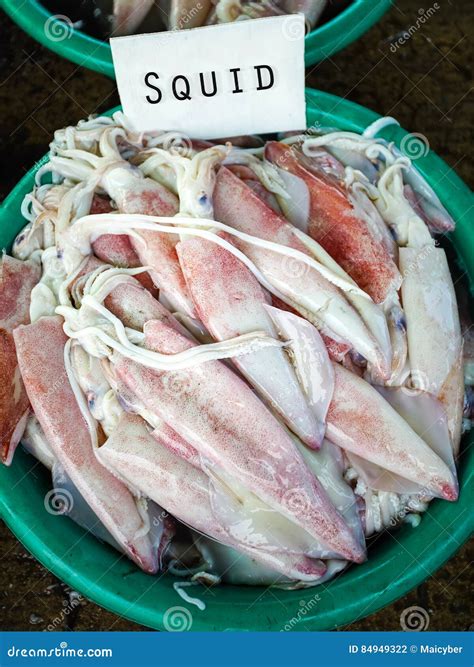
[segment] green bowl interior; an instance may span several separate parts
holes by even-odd
[[[403,526],[391,534],[385,533],[371,545],[368,562],[353,567],[326,585],[307,590],[291,591],[267,590],[263,588],[222,586],[197,593],[207,606],[204,612],[183,602],[173,589],[174,578],[168,575],[150,576],[141,572],[129,561],[85,532],[67,518],[46,513],[43,498],[50,488],[49,473],[31,457],[19,449],[10,468],[0,467],[0,514],[29,551],[58,577],[97,603],[136,622],[158,629],[163,629],[163,614],[172,606],[187,606],[193,616],[193,630],[280,630],[311,600],[295,627],[301,630],[325,630],[345,625],[390,603],[418,585],[454,554],[472,531],[473,448],[474,434],[465,437],[460,464],[460,498],[456,504],[434,500],[418,527]],[[430,153],[416,162],[420,170],[437,191],[440,197],[458,223],[452,238],[459,262],[468,269],[471,286],[474,278],[474,246],[466,215],[473,202],[468,188],[440,158]],[[346,100],[323,93],[307,90],[308,123],[361,131],[379,115]],[[35,172],[46,157],[25,175],[0,208],[0,243],[7,248],[24,223],[20,214],[20,206],[23,196],[32,189]],[[383,131],[385,137],[399,143],[407,133],[400,128],[392,126]],[[316,594],[320,599],[314,604]]]
[[[45,27],[51,14],[38,0],[24,0],[20,3],[16,0],[0,0],[0,4],[16,23],[35,39],[59,55],[80,65],[115,78],[110,47],[108,43],[92,37],[78,30],[72,30],[67,33],[59,31],[55,33],[52,24],[47,31]],[[393,0],[355,0],[350,6],[328,22],[309,33],[306,38],[306,66],[311,65],[331,56],[357,39],[374,25],[390,7]]]

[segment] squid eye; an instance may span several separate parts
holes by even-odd
[[[396,327],[402,331],[406,331],[407,325],[406,319],[402,314],[396,321]]]

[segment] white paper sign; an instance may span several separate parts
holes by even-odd
[[[124,112],[138,131],[162,130],[176,130],[196,139],[227,137],[248,134],[306,129],[304,86],[304,41],[305,25],[303,15],[299,14],[242,21],[187,30],[138,35],[110,39],[119,93]]]

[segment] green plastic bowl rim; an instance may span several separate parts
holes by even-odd
[[[98,604],[133,621],[157,629],[167,629],[165,618],[170,609],[185,607],[192,615],[192,630],[205,631],[240,630],[326,630],[347,625],[395,601],[417,586],[452,556],[471,534],[473,529],[474,449],[474,433],[464,438],[459,470],[461,496],[455,504],[434,500],[417,528],[405,525],[396,531],[386,534],[369,550],[369,560],[362,565],[350,568],[328,584],[310,589],[293,591],[267,590],[259,587],[225,586],[196,593],[206,602],[207,610],[202,612],[182,601],[173,589],[174,578],[167,575],[151,577],[141,572],[127,560],[83,531],[66,517],[48,515],[43,506],[44,493],[48,488],[48,477],[33,459],[20,450],[10,468],[0,467],[0,515],[25,547],[47,568],[59,578]],[[438,195],[458,223],[453,236],[459,263],[467,273],[472,287],[474,283],[474,248],[466,214],[472,207],[472,195],[467,187],[449,166],[431,151],[415,164],[437,191]],[[308,89],[306,93],[308,124],[333,127],[360,132],[379,115],[345,99]],[[22,225],[19,209],[23,196],[32,189],[35,171],[47,160],[46,156],[24,176],[0,207],[0,231],[10,243]],[[393,124],[379,134],[399,145],[408,132]]]
[[[19,4],[17,0],[0,0],[0,4],[15,22],[33,38],[57,54],[79,65],[106,75],[111,78],[115,78],[110,46],[107,42],[94,38],[79,30],[69,29],[52,15],[38,0],[25,0]],[[352,4],[331,20],[309,33],[305,39],[305,61],[308,66],[330,57],[356,40],[374,25],[391,6],[393,0],[353,0]]]

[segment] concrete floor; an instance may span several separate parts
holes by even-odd
[[[350,99],[384,114],[394,115],[406,129],[428,136],[431,148],[440,155],[469,183],[469,157],[472,153],[472,85],[469,68],[472,57],[471,35],[474,27],[474,6],[470,0],[441,0],[432,6],[439,7],[429,20],[400,48],[393,50],[390,45],[415,23],[420,11],[419,2],[399,0],[389,14],[360,40],[341,53],[309,70],[306,84]],[[113,82],[95,73],[79,69],[73,64],[60,59],[30,39],[2,14],[0,18],[0,37],[3,48],[0,57],[0,107],[2,111],[0,193],[2,197],[46,150],[54,130],[67,124],[72,124],[91,113],[98,113],[117,104],[118,100]],[[82,630],[141,630],[145,629],[102,609],[89,601],[71,604],[71,592],[28,554],[4,525],[0,522],[0,629],[19,630],[44,630],[53,623],[57,629]],[[400,630],[400,614],[408,607],[418,604],[429,612],[431,630],[464,630],[471,627],[473,598],[470,571],[473,554],[472,546],[465,545],[449,563],[409,595],[387,608],[350,626],[351,630]]]

